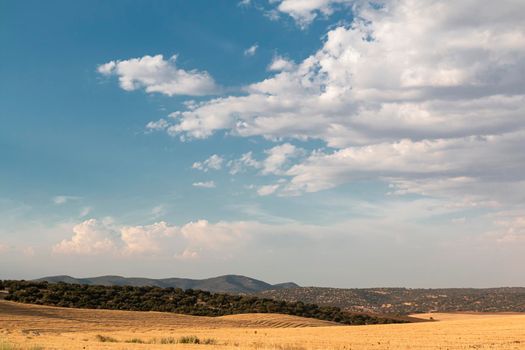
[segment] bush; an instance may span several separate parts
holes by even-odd
[[[200,340],[198,337],[194,336],[183,336],[178,339],[178,343],[189,344],[200,344]]]
[[[108,336],[101,335],[97,335],[96,337],[98,341],[103,342],[118,342],[118,340],[112,337]]]

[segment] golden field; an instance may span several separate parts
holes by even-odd
[[[291,316],[268,314],[250,314],[211,318],[152,312],[138,312],[72,309],[20,304],[0,300],[0,343],[13,345],[20,349],[198,349],[206,350],[223,349],[272,349],[289,350],[312,349],[352,349],[356,350],[407,349],[525,349],[525,314],[431,314],[417,315],[422,318],[432,318],[440,321],[405,324],[358,326],[341,326],[333,323]],[[180,341],[181,337],[194,337],[212,344],[160,344]]]

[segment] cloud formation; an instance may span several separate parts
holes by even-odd
[[[356,0],[280,0],[270,2],[278,2],[277,10],[290,16],[303,28],[307,26],[320,14],[324,16],[329,16],[334,12],[337,5],[350,5],[357,2]]]
[[[524,180],[523,160],[525,116],[525,3],[507,0],[498,3],[470,1],[431,1],[424,4],[414,0],[397,0],[373,3],[353,2],[355,16],[351,25],[340,25],[329,30],[320,49],[301,62],[294,63],[276,56],[268,69],[276,72],[266,79],[247,86],[245,95],[223,97],[200,102],[172,114],[165,129],[171,135],[191,139],[205,138],[220,130],[239,137],[262,136],[269,140],[320,140],[330,148],[316,150],[284,168],[281,164],[273,168],[270,161],[281,159],[272,155],[268,161],[259,161],[250,151],[230,164],[231,173],[237,173],[248,167],[289,180],[273,193],[290,194],[319,191],[362,179],[384,181],[409,192],[434,182],[448,184],[459,178],[470,178],[468,190],[454,194],[482,198],[488,204],[496,194],[484,185],[491,183],[505,189]],[[278,7],[308,21],[317,13],[330,14],[341,1],[281,1]],[[268,193],[273,186],[263,188],[262,193]]]
[[[205,188],[215,188],[216,186],[216,185],[214,181],[207,181],[203,182],[196,182],[192,183],[192,186],[196,187]]]
[[[216,154],[214,154],[207,159],[201,162],[195,162],[192,164],[192,168],[206,172],[210,170],[220,170],[224,161],[223,157],[220,156]]]
[[[78,200],[81,198],[77,196],[60,195],[52,198],[53,203],[57,205],[61,205],[66,203],[70,201]]]
[[[97,71],[104,76],[117,76],[119,80],[119,84],[121,88],[127,91],[131,91],[139,89],[143,89],[148,93],[159,93],[170,96],[181,95],[199,96],[217,94],[218,88],[214,80],[206,71],[190,70],[185,70],[177,67],[176,62],[177,56],[175,55],[167,60],[161,55],[151,56],[147,55],[140,58],[135,58],[124,60],[111,61],[97,67]]]
[[[82,255],[114,254],[121,257],[133,255],[168,256],[179,258],[197,258],[201,252],[219,252],[227,247],[233,248],[246,241],[249,231],[263,225],[255,222],[230,222],[220,221],[216,223],[211,223],[206,220],[200,220],[188,223],[180,227],[169,224],[163,221],[157,222],[150,225],[140,225],[136,226],[120,225],[108,219],[102,220],[90,219],[73,226],[73,235],[52,247],[55,254]]]
[[[247,56],[254,56],[258,48],[258,46],[259,45],[255,44],[253,45],[244,51],[244,55]]]

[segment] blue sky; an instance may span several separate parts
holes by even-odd
[[[207,277],[234,272],[274,282],[293,280],[300,284],[348,287],[381,286],[474,286],[523,285],[522,267],[525,245],[525,132],[525,58],[524,5],[514,2],[431,2],[419,7],[412,1],[285,0],[253,1],[75,1],[0,1],[0,221],[0,278],[32,278],[50,274]]]

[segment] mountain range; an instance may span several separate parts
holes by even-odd
[[[35,281],[46,281],[50,283],[61,283],[96,285],[113,286],[154,286],[164,288],[198,289],[212,292],[225,293],[240,293],[247,294],[260,292],[268,290],[275,290],[300,287],[292,282],[281,283],[273,285],[263,281],[240,275],[227,275],[204,279],[171,278],[159,279],[142,278],[115,276],[110,275],[106,276],[83,278],[77,278],[65,275],[59,276],[51,276],[38,279]]]

